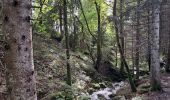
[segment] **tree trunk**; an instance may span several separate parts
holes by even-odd
[[[150,39],[151,35],[150,30],[150,15],[149,17],[150,12],[149,14],[150,11],[149,8],[147,12],[148,14],[147,20],[149,21],[147,21],[149,24],[147,25],[148,29],[148,35],[147,33],[148,37],[148,41],[147,39],[148,45],[148,53],[147,57],[149,70],[150,72],[150,68],[151,64],[150,66],[151,60],[151,48]],[[148,5],[149,7],[149,4]]]
[[[128,77],[132,92],[136,92],[137,90],[136,91],[136,86],[135,85],[132,77],[130,73],[129,67],[123,54],[123,52],[119,39],[119,34],[118,23],[117,12],[116,8],[117,4],[117,0],[114,1],[113,12],[114,23],[116,34],[117,44],[119,49],[120,55],[122,59],[125,66],[126,70],[128,74]]]
[[[7,81],[8,94],[9,98],[7,99],[14,100],[37,100],[36,91],[35,73],[34,69],[33,58],[32,36],[32,31],[31,22],[30,20],[32,15],[31,6],[31,0],[3,0],[3,6],[4,4],[3,11],[4,16],[3,23],[3,31],[5,34],[6,39],[5,54],[5,60],[7,71],[6,76],[7,74],[6,83]]]
[[[137,24],[136,35],[136,39],[135,43],[136,41],[135,46],[135,61],[134,65],[136,69],[136,78],[138,81],[139,77],[139,50],[140,42],[139,37],[140,33],[138,32],[140,32],[139,27],[139,23],[140,25],[139,20],[140,15],[138,14],[140,14],[139,10],[141,10],[139,8],[140,4],[140,0],[137,0],[137,6],[136,11],[137,17],[136,15],[137,19]]]
[[[135,73],[135,69],[134,58],[134,34],[132,32],[132,49],[131,47],[132,51],[132,63],[133,75],[133,77]]]
[[[116,55],[115,53],[116,57],[115,59],[116,59],[115,63],[116,61],[115,65],[117,68],[118,64],[118,48],[117,50],[118,47],[116,42],[114,48],[115,46],[115,51]]]
[[[170,2],[170,1],[162,1],[162,7],[161,5],[162,9],[161,7],[161,12],[165,12],[161,14],[164,14],[164,17],[163,15],[161,19],[164,20],[162,19],[163,17],[165,21],[166,20],[166,23],[164,22],[165,23],[161,22],[168,27],[165,28],[167,32],[164,32],[165,36],[168,37],[168,40],[167,39],[165,38],[162,39],[162,41],[165,40],[166,42],[169,41],[168,42],[167,45],[168,43],[168,46],[166,56],[167,54],[166,58],[167,56],[166,61],[165,71],[169,73],[170,73],[170,20],[166,19],[169,18],[170,16],[170,3],[169,5]],[[163,6],[167,6],[168,7],[163,7]],[[164,5],[167,3],[168,5]],[[166,9],[165,11],[163,10]]]
[[[151,74],[150,72],[151,80],[151,87],[153,91],[161,90],[160,72],[160,66],[159,51],[159,29],[160,29],[159,25],[160,25],[159,23],[160,19],[159,15],[160,9],[159,0],[152,0],[152,11],[153,9],[152,14],[153,12],[152,21],[153,22],[152,25],[153,31],[151,33],[151,44],[150,42],[151,46]]]
[[[123,2],[124,4],[123,0],[120,0],[120,36],[121,40],[120,40],[121,42],[122,52],[124,56],[124,34],[123,29],[124,31],[123,24]],[[123,74],[124,70],[124,67],[123,58],[119,59],[121,60],[120,69],[120,70]]]
[[[72,85],[71,78],[71,67],[69,62],[70,58],[69,44],[69,39],[68,32],[67,19],[67,0],[64,0],[63,6],[64,8],[64,27],[65,37],[66,49],[66,53],[67,63],[66,61],[67,65],[67,84],[71,86]]]
[[[60,29],[60,36],[61,40],[62,40],[64,36],[63,27],[63,8],[61,4],[59,4],[59,14],[58,12],[59,16]]]
[[[97,60],[95,65],[95,69],[99,70],[98,69],[101,63],[102,57],[101,44],[102,37],[100,29],[101,28],[100,25],[100,6],[96,4],[98,3],[96,2],[95,1],[96,8],[98,19],[98,25],[97,38]]]
[[[169,41],[168,45],[168,49],[167,62],[166,60],[167,63],[165,69],[165,71],[169,73],[170,71],[170,33],[167,35],[169,36],[169,40],[167,41]]]
[[[3,45],[4,41],[4,34],[2,32],[2,25],[0,25],[0,87],[2,87],[3,82],[4,78],[5,80],[4,73],[5,75],[3,62],[4,54],[4,49]],[[0,23],[2,23],[2,20],[3,16],[2,12],[0,12]],[[0,100],[4,100],[3,95],[1,90],[0,93]],[[0,8],[3,8],[2,7],[2,2],[0,2]],[[1,10],[3,9],[0,9]]]

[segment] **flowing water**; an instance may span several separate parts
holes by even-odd
[[[108,88],[108,87],[103,89],[99,89],[101,90],[95,92],[90,96],[91,98],[91,100],[99,100],[99,97],[97,96],[101,95],[107,100],[111,100],[111,98],[109,96],[113,94],[117,94],[116,93],[121,87],[125,86],[125,82],[121,81],[122,82],[114,83],[113,82],[112,87]]]

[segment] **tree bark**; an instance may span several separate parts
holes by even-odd
[[[60,36],[61,40],[62,40],[64,36],[63,27],[63,8],[61,4],[59,4],[59,14],[58,12],[59,16],[60,29]]]
[[[159,28],[160,22],[159,24],[160,19],[159,15],[160,11],[160,3],[159,5],[160,1],[158,0],[152,0],[152,15],[153,13],[152,18],[152,27],[153,31],[151,33],[151,44],[150,42],[151,46],[151,74],[150,72],[151,80],[151,87],[153,91],[161,90],[160,72],[160,66],[159,51],[159,32],[160,26]]]
[[[167,59],[167,63],[165,68],[166,72],[168,72],[169,74],[170,70],[170,39],[169,40],[168,51]],[[170,34],[169,33],[169,38],[170,38]]]
[[[150,24],[147,25],[148,29],[148,35],[147,33],[148,37],[148,41],[147,39],[148,45],[148,53],[147,57],[149,70],[150,72],[151,64],[151,48],[150,39],[151,35],[150,30]],[[149,8],[147,9],[148,11],[147,10],[148,15],[147,19],[148,21],[146,22],[150,23],[150,18],[149,13],[150,15],[149,11],[150,12]],[[148,5],[149,7],[149,4]]]
[[[137,19],[137,24],[136,35],[136,39],[135,43],[136,41],[135,46],[135,61],[134,65],[136,69],[136,77],[135,77],[138,81],[139,77],[139,50],[140,42],[139,38],[140,32],[139,34],[140,31],[139,26],[140,22],[139,24],[139,19],[140,15],[138,14],[140,14],[139,10],[141,10],[139,8],[140,4],[140,0],[137,0],[137,6],[136,11],[137,17],[136,15]]]
[[[67,84],[71,86],[72,85],[71,76],[71,67],[69,62],[70,58],[69,44],[69,39],[68,32],[67,19],[67,0],[64,0],[63,4],[64,10],[64,28],[65,36],[66,50],[66,54],[67,62],[66,60],[67,66]]]
[[[101,29],[100,16],[100,6],[96,3],[98,2],[95,2],[96,8],[98,19],[98,24],[97,37],[97,58],[95,66],[95,69],[99,70],[98,69],[101,63],[102,57],[101,44],[102,44],[101,42],[102,38],[101,31],[100,27]]]
[[[32,14],[31,5],[32,1],[30,0],[3,0],[3,12],[4,16],[3,23],[3,31],[5,34],[6,39],[5,54],[5,60],[7,71],[6,76],[7,74],[6,82],[8,90],[8,99],[11,100],[37,100],[35,74],[33,60],[33,55],[32,36],[31,18]]]
[[[123,29],[124,31],[123,24],[123,5],[124,1],[122,0],[120,0],[120,35],[121,41],[120,39],[122,50],[123,56],[124,54],[124,34]],[[121,60],[120,69],[120,70],[123,74],[124,70],[124,67],[123,58],[119,59]]]

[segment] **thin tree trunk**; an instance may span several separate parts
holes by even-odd
[[[134,60],[134,36],[132,32],[132,63],[133,75],[134,76],[135,69]]]
[[[119,35],[118,31],[119,33],[118,26],[118,20],[116,12],[117,12],[116,8],[117,2],[117,0],[114,1],[113,12],[114,24],[116,33],[116,37],[119,50],[120,54],[121,57],[125,66],[127,73],[128,73],[128,77],[132,92],[136,92],[136,90],[137,92],[136,87],[134,83],[133,79],[130,73],[129,67],[123,54],[123,52],[119,39]]]
[[[61,40],[62,40],[64,36],[63,27],[63,6],[62,8],[61,4],[59,4],[59,14],[58,12],[59,16],[60,28],[60,36]]]
[[[117,43],[115,44],[116,52],[116,63],[115,65],[117,68],[118,64],[118,52],[117,47],[118,49]]]
[[[74,15],[73,16],[73,28],[74,26],[73,31],[73,51],[76,51],[77,44],[78,40],[77,27],[76,23],[77,25],[76,20],[76,19]]]
[[[138,14],[140,14],[139,10],[141,10],[139,8],[140,4],[140,0],[137,0],[137,6],[136,10],[137,16],[137,23],[136,36],[135,50],[135,61],[134,65],[136,69],[136,73],[137,71],[136,76],[137,81],[139,78],[139,48],[140,42],[139,37],[140,33],[138,32],[140,32],[139,27],[139,23],[140,25],[139,20],[140,15]]]
[[[100,27],[101,29],[100,24],[100,6],[96,3],[98,2],[95,2],[96,8],[98,19],[98,25],[97,38],[97,60],[95,65],[95,69],[99,70],[98,69],[101,63],[102,57],[101,44],[102,37]]]
[[[148,62],[149,72],[150,70],[150,68],[151,64],[150,66],[151,60],[151,48],[150,39],[151,35],[150,30],[150,24],[148,24],[148,27],[147,25],[148,29],[148,60],[147,58]],[[148,18],[148,23],[150,22],[149,12],[149,8],[148,10],[148,16],[147,20]]]
[[[66,60],[67,66],[67,84],[71,86],[72,85],[71,78],[71,67],[69,62],[70,58],[69,45],[69,39],[68,32],[67,19],[67,0],[64,0],[63,4],[64,10],[64,28],[65,36],[66,50],[66,54],[67,62]]]
[[[72,13],[73,25],[73,43],[72,44],[73,48],[72,46],[73,51],[76,51],[76,49],[78,41],[78,37],[77,30],[78,30],[76,16],[75,15],[75,11],[76,5],[74,5],[75,1],[73,0],[71,0],[71,7],[72,11],[71,9]]]
[[[34,69],[33,58],[32,36],[32,31],[31,22],[30,20],[32,15],[31,6],[32,1],[30,0],[3,0],[3,12],[4,16],[3,25],[3,31],[5,34],[6,39],[5,54],[5,60],[7,71],[6,76],[7,74],[6,82],[8,90],[8,99],[6,100],[37,100],[36,89],[35,73]]]
[[[120,39],[122,50],[123,56],[124,54],[124,34],[123,29],[124,31],[123,24],[123,2],[124,4],[123,0],[120,0],[120,35],[121,41]],[[124,67],[123,58],[119,59],[121,60],[120,70],[123,74],[124,70]]]

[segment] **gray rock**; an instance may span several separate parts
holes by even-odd
[[[125,96],[114,96],[116,97],[112,98],[112,100],[126,100]]]

